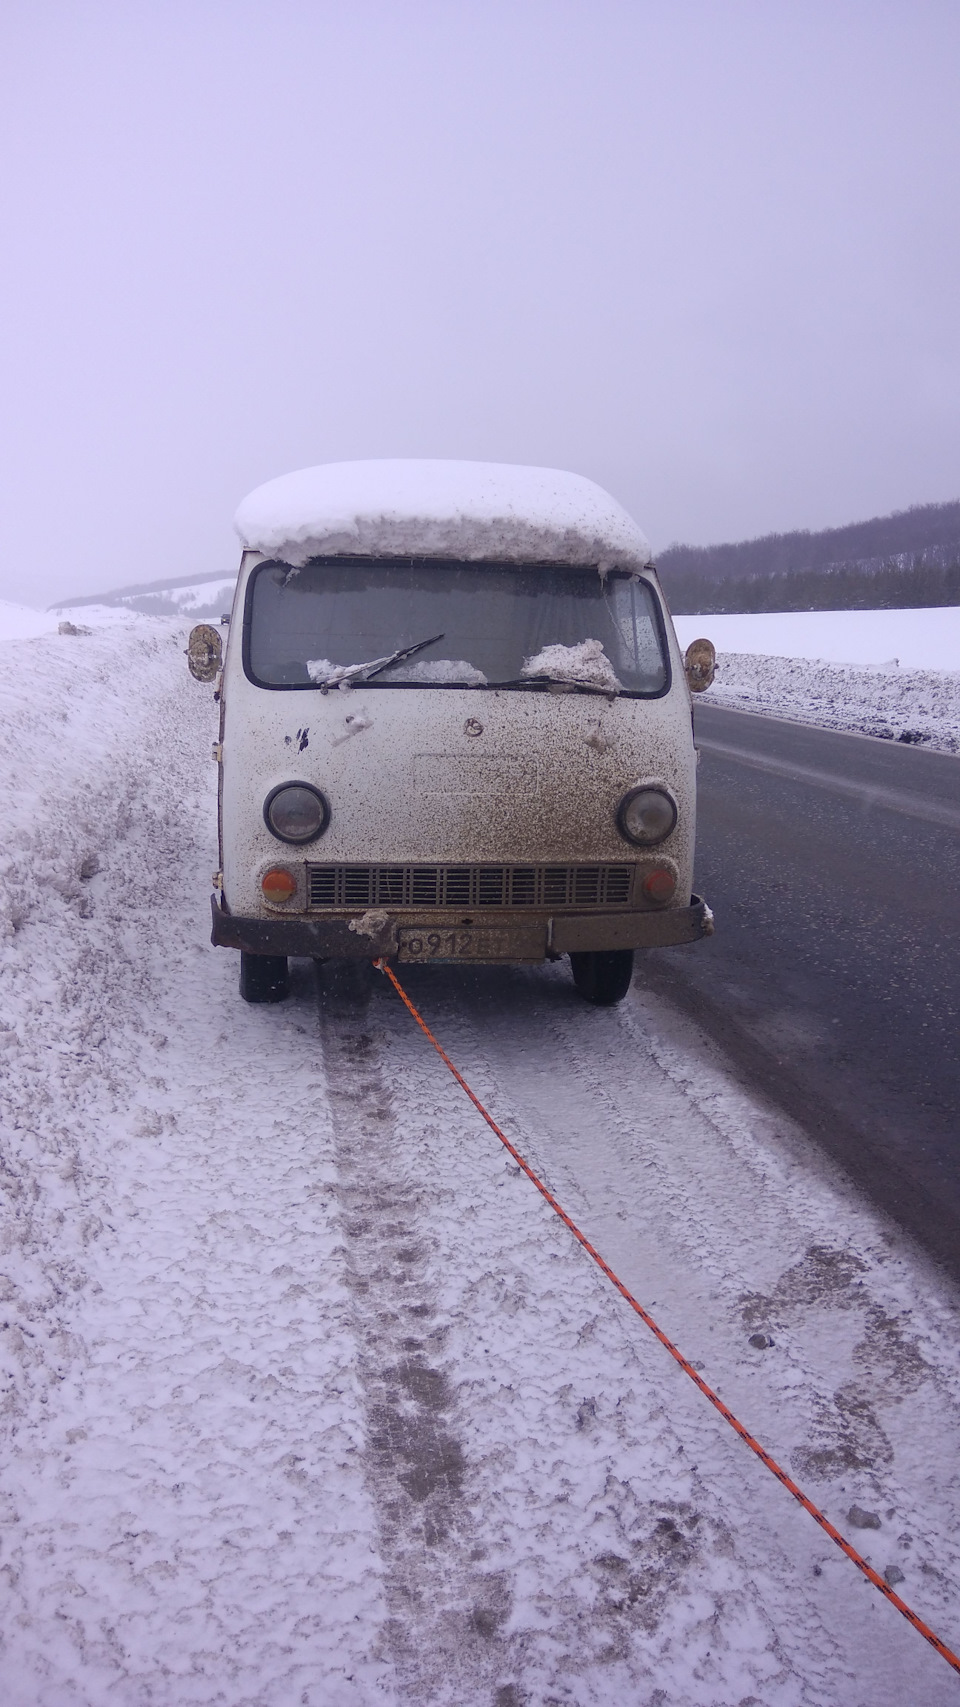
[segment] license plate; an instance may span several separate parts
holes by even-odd
[[[518,961],[542,957],[543,949],[539,940],[535,946],[524,939],[529,933],[515,927],[455,927],[429,925],[424,927],[404,927],[398,930],[398,961],[403,962],[453,961],[484,961],[489,960]],[[541,927],[536,933],[540,940],[545,936]]]

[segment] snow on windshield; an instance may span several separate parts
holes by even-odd
[[[335,682],[350,666],[337,666],[327,659],[306,660],[305,668],[311,681],[317,683],[330,680]]]
[[[525,678],[549,677],[557,681],[596,687],[613,692],[620,691],[622,686],[599,640],[589,638],[578,644],[567,646],[558,644],[548,645],[535,655],[525,660],[520,674]]]
[[[487,684],[487,678],[485,674],[467,661],[442,659],[436,660],[419,659],[414,661],[400,662],[382,671],[380,679],[385,681],[400,680],[407,682],[459,684],[471,686],[483,686]]]
[[[394,681],[482,686],[487,685],[487,676],[465,660],[401,660],[377,671],[377,679],[386,682]],[[348,687],[351,673],[362,679],[364,668],[375,668],[375,663],[336,666],[328,659],[307,660],[305,667],[311,682]]]
[[[234,523],[244,546],[296,567],[317,556],[454,558],[464,561],[494,560],[517,563],[554,563],[599,568],[641,568],[651,563],[651,547],[639,527],[617,501],[591,480],[565,471],[505,464],[443,460],[388,459],[327,464],[290,473],[264,484],[243,499]]]

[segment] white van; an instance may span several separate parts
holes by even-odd
[[[711,911],[691,892],[695,828],[695,755],[687,674],[644,537],[627,513],[596,484],[566,472],[492,464],[436,461],[375,461],[326,465],[274,479],[244,500],[236,519],[244,548],[220,680],[220,869],[213,898],[213,943],[241,951],[240,993],[251,1002],[283,999],[289,956],[410,962],[537,962],[569,955],[577,989],[593,1003],[617,1002],[629,987],[635,948],[688,942],[712,932]],[[190,663],[199,679],[212,680],[220,669],[220,636],[205,624],[191,636]],[[692,686],[707,686],[713,666],[710,643],[698,643]]]

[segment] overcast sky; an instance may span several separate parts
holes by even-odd
[[[955,0],[763,0],[334,0],[6,0],[0,13],[3,262],[0,595],[36,604],[129,582],[233,568],[232,513],[245,491],[280,472],[322,461],[382,455],[467,457],[560,466],[593,476],[625,502],[658,547],[838,523],[960,493],[960,4]]]

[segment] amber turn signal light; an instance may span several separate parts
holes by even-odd
[[[673,872],[668,868],[663,867],[650,870],[642,881],[642,892],[648,900],[662,904],[671,900],[675,892],[677,880]]]
[[[265,872],[261,880],[261,889],[267,902],[280,903],[288,901],[296,894],[297,886],[296,879],[290,871],[281,867],[274,867]]]

